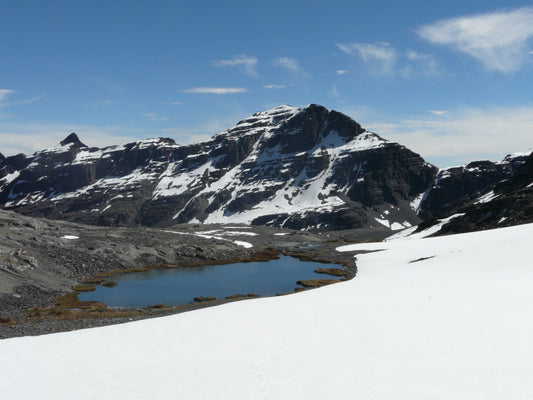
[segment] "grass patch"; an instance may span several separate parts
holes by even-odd
[[[90,292],[96,290],[96,288],[95,286],[85,285],[79,285],[72,287],[73,288],[71,289],[77,292]]]
[[[153,309],[161,309],[165,308],[165,305],[162,303],[156,303],[158,304],[151,305],[146,308]]]
[[[361,241],[357,239],[345,238],[343,240],[348,243],[353,243],[358,244],[356,243],[361,243]]]
[[[313,272],[320,274],[325,274],[333,276],[342,277],[346,276],[346,272],[342,269],[338,268],[318,268]]]
[[[310,280],[301,280],[297,281],[297,284],[302,286],[306,288],[315,288],[323,286],[340,282],[340,280],[334,279],[312,279]]]
[[[97,285],[102,284],[105,280],[105,278],[101,277],[93,277],[91,278],[87,278],[80,281],[80,283],[84,284],[85,285]]]
[[[242,299],[247,297],[246,295],[238,294],[234,295],[229,295],[224,298],[228,299]]]
[[[216,297],[212,296],[197,296],[199,297],[194,297],[194,302],[199,302],[197,303],[204,302],[208,302],[216,300]]]

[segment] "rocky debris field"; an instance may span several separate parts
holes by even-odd
[[[355,265],[353,260],[333,249],[340,245],[357,241],[378,240],[390,234],[390,230],[368,229],[316,233],[258,226],[183,224],[167,228],[125,228],[89,226],[66,222],[32,218],[8,211],[0,211],[0,330],[0,338],[60,331],[129,321],[135,319],[186,311],[235,299],[173,307],[153,307],[149,309],[131,309],[102,313],[106,305],[96,304],[85,305],[92,313],[72,313],[56,307],[66,305],[73,309],[84,308],[78,303],[75,294],[91,284],[102,282],[106,272],[186,265],[199,265],[251,260],[266,260],[281,254],[297,256],[302,259],[339,263],[346,271],[345,279],[355,275]]]

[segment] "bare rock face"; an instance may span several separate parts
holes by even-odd
[[[458,217],[454,218],[442,227],[439,234],[460,233],[510,226],[533,222],[533,152],[523,162],[519,164],[513,176],[485,188],[484,192],[469,203],[457,209]],[[520,155],[521,160],[526,156]]]
[[[508,155],[500,162],[496,163],[489,161],[474,161],[464,166],[448,168],[440,170],[431,186],[426,193],[420,204],[419,210],[419,214],[423,219],[440,218],[451,214],[477,197],[493,184],[512,177],[522,168],[528,156],[526,153]]]
[[[60,142],[60,146],[65,146],[72,145],[77,148],[87,147],[86,145],[82,143],[76,133],[70,133],[64,140]]]
[[[73,132],[55,148],[41,151],[29,156],[0,157],[0,205],[24,214],[91,224],[117,226],[165,226],[185,222],[262,224],[303,229],[315,228],[330,229],[381,226],[397,229],[418,223],[420,219],[410,204],[431,185],[438,170],[407,148],[365,130],[349,117],[318,105],[310,105],[302,109],[281,106],[255,114],[205,142],[182,146],[169,139],[149,139],[123,145],[103,148],[87,147]]]

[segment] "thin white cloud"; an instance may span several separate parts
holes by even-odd
[[[43,98],[45,95],[37,95],[30,98],[20,100],[16,101],[7,101],[9,96],[16,92],[10,89],[0,89],[0,108],[11,106],[15,106],[26,105],[31,104]]]
[[[214,61],[213,64],[216,67],[237,67],[245,73],[252,76],[258,76],[256,68],[258,61],[256,57],[252,56],[248,56],[242,55],[235,56],[230,59]]]
[[[336,85],[333,84],[331,87],[330,92],[329,90],[329,95],[333,97],[339,97],[339,93],[337,89]]]
[[[432,55],[420,53],[410,49],[405,52],[399,52],[388,43],[382,42],[376,43],[362,43],[336,44],[337,47],[347,54],[359,57],[372,75],[389,77],[398,76],[408,79],[419,77],[430,77],[439,75],[439,69],[438,64]],[[336,74],[343,74],[349,72],[344,70],[339,70]]]
[[[286,57],[281,57],[274,60],[274,65],[290,70],[294,71],[298,71],[300,67],[297,59]]]
[[[105,126],[101,127],[84,125],[59,123],[51,124],[29,123],[24,124],[16,123],[2,123],[0,126],[0,152],[6,156],[22,153],[29,155],[37,151],[55,146],[71,132],[76,132],[82,141],[89,146],[94,146],[103,147],[111,145],[122,144],[138,140],[145,132],[138,131],[118,126]]]
[[[464,163],[475,160],[488,159],[495,161],[501,160],[506,154],[533,148],[533,135],[531,135],[533,124],[533,105],[522,107],[465,108],[431,116],[427,114],[410,118],[392,120],[375,118],[373,123],[369,120],[363,121],[364,127],[381,135],[386,138],[397,142],[420,154],[427,160],[454,160],[454,163]],[[444,167],[450,165],[438,165]]]
[[[435,115],[443,115],[448,113],[448,111],[444,110],[430,110],[429,112]]]
[[[26,105],[31,104],[42,99],[45,96],[41,94],[42,95],[37,95],[30,98],[21,100],[13,104],[16,105]]]
[[[160,116],[156,113],[141,113],[141,115],[150,119],[151,120],[168,120],[168,118],[166,117],[162,117]]]
[[[281,89],[289,87],[287,86],[289,85],[272,84],[267,84],[269,85],[264,85],[264,88],[269,89]]]
[[[15,92],[13,91],[15,90],[5,89],[0,89],[0,108],[4,107],[7,105],[6,101],[9,95],[10,95]]]
[[[339,75],[343,75],[348,73],[350,71],[346,70],[338,70],[335,72]]]
[[[486,69],[506,73],[513,72],[519,70],[529,57],[530,51],[529,44],[533,36],[533,6],[510,10],[503,10],[489,13],[466,16],[442,20],[419,28],[417,32],[422,38],[432,43],[448,46],[462,53],[467,54],[482,64]]]
[[[273,60],[273,65],[287,70],[295,73],[302,77],[310,77],[310,75],[301,67],[299,62],[297,59],[288,57],[280,57]]]
[[[400,73],[401,73],[403,77],[408,79],[413,77],[424,76],[428,77],[440,75],[439,67],[437,62],[432,55],[420,53],[410,49],[405,53],[405,63],[404,67],[400,69]]]
[[[376,43],[360,43],[336,44],[338,48],[347,54],[359,56],[367,66],[370,72],[375,75],[390,75],[394,72],[394,68],[397,57],[395,49],[388,43],[382,42]]]
[[[249,91],[245,88],[233,88],[211,87],[196,87],[192,88],[181,90],[182,93],[186,93],[209,94],[219,94],[219,95],[239,93],[243,93]]]

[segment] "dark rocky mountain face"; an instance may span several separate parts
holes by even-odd
[[[24,214],[91,224],[118,226],[163,226],[187,222],[218,223],[238,223],[280,226],[301,229],[316,228],[331,229],[382,226],[398,229],[421,221],[410,204],[434,181],[437,170],[407,148],[366,131],[349,117],[316,105],[310,105],[302,109],[284,106],[257,113],[207,141],[191,145],[178,145],[171,139],[153,139],[104,148],[89,148],[74,134],[70,134],[58,147],[41,151],[29,156],[19,155],[0,159],[0,202],[4,207]]]
[[[452,219],[442,227],[438,234],[461,233],[509,226],[533,222],[533,152],[529,156],[521,155],[517,164],[515,173],[509,178],[487,187],[482,194],[469,203],[458,208],[454,211],[459,215]]]
[[[421,200],[418,210],[419,216],[425,220],[445,217],[457,212],[457,210],[475,199],[493,184],[512,177],[520,171],[529,155],[524,153],[520,154],[509,155],[500,162],[496,163],[489,161],[475,161],[463,166],[447,168],[440,170],[431,186]]]

